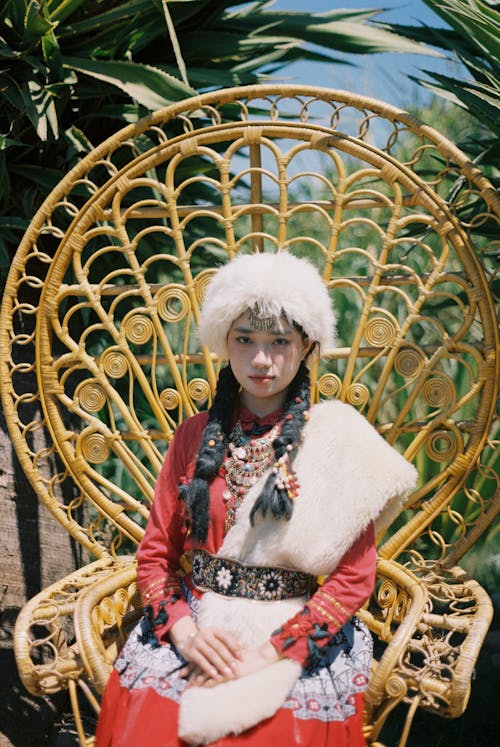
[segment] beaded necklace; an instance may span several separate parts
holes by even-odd
[[[274,451],[272,445],[279,433],[281,428],[280,421],[267,433],[259,437],[245,435],[239,420],[230,435],[228,451],[228,455],[223,463],[222,473],[226,481],[226,488],[223,493],[223,498],[226,503],[227,509],[225,524],[225,533],[234,524],[238,509],[247,491],[262,475],[265,471],[274,462]]]

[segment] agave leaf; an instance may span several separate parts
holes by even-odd
[[[326,62],[332,62],[336,59],[327,54],[312,49],[304,50],[299,40],[292,37],[260,35],[244,35],[234,32],[221,32],[207,30],[183,36],[182,48],[184,55],[190,62],[188,73],[199,60],[206,60],[210,66],[227,67],[227,63],[232,61],[238,65],[255,60],[254,71],[264,64],[260,61],[261,55],[271,55],[273,59],[278,59],[288,54],[292,49],[296,49],[297,53],[294,58],[304,57],[318,61]]]
[[[424,0],[428,6],[441,17],[462,36],[469,39],[476,48],[484,55],[500,63],[500,16],[497,10],[488,7],[487,3],[474,0],[440,0],[436,2],[432,0]]]
[[[279,63],[275,69],[281,69],[285,64],[294,60],[303,59],[332,63],[337,61],[343,64],[351,64],[345,60],[337,60],[332,56],[313,50],[303,50],[298,40],[279,37],[255,35],[241,40],[238,45],[239,56],[244,56],[245,60],[231,68],[232,72],[240,73],[261,68],[275,62]]]
[[[248,62],[254,61],[254,72],[265,64],[267,60],[275,60],[285,55],[290,48],[301,44],[298,40],[284,36],[252,35],[243,35],[239,33],[207,30],[184,36],[182,47],[185,58],[191,62],[189,68],[199,60],[204,59],[212,66],[219,68],[230,64],[232,70],[234,65],[244,65]]]
[[[309,13],[298,11],[271,11],[264,14],[272,23],[279,22],[283,19],[289,19],[296,25],[305,19],[316,18],[324,19],[327,21],[349,21],[362,22],[374,17],[379,11],[372,9],[361,10],[357,9],[340,8],[324,12]],[[262,9],[273,4],[272,2],[265,2],[263,3],[256,3],[228,14],[228,18],[250,18],[259,14]]]
[[[43,56],[52,74],[56,80],[60,81],[64,79],[64,72],[62,64],[61,51],[53,30],[42,37],[42,44]]]
[[[72,127],[65,131],[65,136],[73,146],[76,151],[80,153],[88,153],[93,148],[92,144],[81,129],[73,125]]]
[[[213,25],[214,20],[220,18],[227,18],[226,9],[234,6],[238,4],[237,0],[168,0],[173,20],[178,25],[182,24],[185,28],[199,28]]]
[[[38,43],[45,34],[54,29],[56,24],[53,23],[44,16],[43,6],[35,0],[31,0],[27,8],[24,21],[23,44],[24,48],[29,48]]]
[[[198,30],[184,35],[183,40],[183,52],[186,57],[196,64],[197,60],[202,59],[209,64],[219,63],[224,60],[239,59],[238,56],[241,52],[241,43],[246,36],[233,31],[208,29],[206,30]]]
[[[107,31],[114,28],[118,25],[123,25],[128,21],[140,18],[141,22],[149,14],[153,14],[158,20],[160,15],[151,0],[129,0],[128,2],[120,3],[113,7],[107,10],[93,14],[88,17],[66,24],[60,30],[60,38],[66,40],[76,37],[86,36],[88,34],[94,34],[103,30]]]
[[[4,19],[8,19],[10,27],[21,37],[24,29],[24,22],[26,11],[26,4],[25,0],[8,0],[3,5],[0,11],[0,18]]]
[[[169,38],[173,48],[176,61],[182,80],[188,86],[188,80],[185,63],[181,51],[175,27],[169,10],[167,0],[162,0],[162,4],[164,20],[168,31]]]
[[[20,141],[12,138],[0,133],[0,152],[5,150],[10,147],[14,147],[19,146],[24,144]]]
[[[7,44],[4,40],[0,38],[0,58],[7,59],[18,59],[18,54],[13,50],[11,46]]]
[[[424,87],[466,109],[483,125],[487,127],[494,133],[499,134],[500,87],[499,78],[500,44],[500,15],[496,8],[489,7],[487,3],[477,0],[424,0],[425,4],[450,25],[451,30],[430,28],[419,29],[399,27],[398,31],[414,39],[420,39],[422,33],[427,33],[429,43],[438,46],[452,54],[454,58],[465,66],[464,76],[446,76],[423,70],[432,80],[409,76]],[[477,149],[476,143],[470,142],[461,146],[467,151],[470,147]],[[492,160],[488,155],[488,163]]]
[[[119,60],[130,61],[131,55],[135,55],[144,48],[161,41],[164,47],[168,49],[166,35],[162,29],[161,20],[157,17],[151,19],[146,16],[140,20],[132,20],[111,26],[100,27],[95,33],[89,32],[84,35],[80,35],[69,43],[62,43],[65,54],[75,57],[96,59]],[[151,56],[147,55],[150,63]]]
[[[23,112],[25,115],[29,116],[30,97],[25,94],[25,82],[16,80],[5,73],[4,78],[7,84],[2,91],[2,93],[4,104],[6,103],[19,112]]]
[[[96,12],[89,17],[77,20],[70,24],[66,24],[61,30],[61,37],[67,39],[97,32],[103,29],[112,28],[134,19],[140,19],[139,29],[141,28],[143,21],[153,17],[158,25],[162,14],[158,7],[158,3],[147,0],[128,0],[101,12]],[[234,0],[223,2],[215,2],[211,0],[169,0],[169,8],[176,25],[186,21],[193,16],[202,16],[207,23],[211,15],[220,13],[224,8],[235,4]]]
[[[52,94],[44,89],[36,80],[16,81],[5,76],[9,84],[2,93],[4,101],[16,110],[18,114],[24,116],[30,121],[38,136],[42,140],[46,140],[50,129],[55,136],[58,131],[57,117]],[[13,125],[15,121],[15,115],[10,114]]]
[[[63,57],[65,67],[105,82],[122,90],[126,95],[142,104],[151,110],[161,108],[181,99],[195,95],[196,91],[179,80],[157,68],[142,64],[110,60],[97,61],[68,57]]]
[[[288,50],[286,54],[282,59],[283,64],[286,63],[301,60],[307,60],[316,62],[331,63],[342,65],[351,66],[356,65],[350,60],[345,58],[335,57],[332,55],[323,53],[315,50],[302,48],[296,45],[294,47]]]
[[[34,79],[28,82],[28,89],[30,93],[31,101],[36,114],[35,124],[37,133],[41,140],[47,140],[49,133],[49,128],[53,134],[57,139],[59,130],[56,110],[54,100],[52,94],[44,87],[39,85]]]
[[[196,67],[190,66],[188,71],[191,84],[199,90],[207,88],[207,79],[210,80],[210,87],[217,87],[221,88],[230,86],[236,84],[255,83],[255,75],[252,73],[245,73],[241,71],[237,73],[232,69],[213,67]],[[161,69],[168,73],[175,75],[176,71],[175,67],[162,65]]]
[[[280,42],[259,54],[255,52],[246,55],[247,59],[231,68],[234,73],[242,73],[262,67],[283,58],[283,53],[296,44],[295,42],[282,40]],[[249,45],[252,50],[255,50],[254,45]]]
[[[419,43],[409,42],[391,31],[389,25],[381,24],[364,25],[362,33],[357,23],[340,22],[330,29],[323,27],[319,29],[307,27],[302,35],[306,41],[334,48],[348,53],[369,54],[379,52],[393,52],[415,54],[424,54],[432,56],[440,56],[438,52]]]
[[[141,18],[141,24],[135,28],[128,38],[128,48],[134,57],[139,56],[144,49],[147,55],[147,48],[155,42],[159,36],[165,38],[165,33],[158,16],[149,17]],[[174,74],[178,74],[177,69]],[[112,34],[113,29],[109,30]],[[165,57],[164,53],[161,57]]]
[[[51,190],[58,182],[62,176],[61,170],[25,164],[21,165],[14,164],[10,169],[11,173],[15,173],[24,176],[39,187],[43,187],[47,190]]]
[[[418,78],[412,78],[418,83],[442,95],[469,110],[477,119],[485,124],[496,134],[500,136],[500,98],[498,94],[498,89],[469,80],[463,81],[427,71],[437,85],[428,82]]]
[[[275,13],[268,12],[260,14],[267,24],[273,24],[274,35],[288,37],[349,53],[399,52],[438,55],[434,50],[419,43],[400,36],[392,32],[390,25],[379,23],[365,23],[378,12],[353,10],[351,11],[332,11],[325,13],[293,13],[289,12]],[[236,17],[231,16],[231,30],[243,35],[252,31],[248,16]]]
[[[60,24],[64,21],[83,5],[86,0],[48,0],[47,7],[48,12],[52,21],[56,21]]]
[[[0,227],[2,230],[7,229],[15,229],[25,231],[29,224],[29,220],[26,218],[21,218],[14,216],[0,216]]]
[[[146,113],[143,106],[137,103],[129,102],[118,103],[115,100],[111,103],[101,105],[99,109],[89,113],[86,118],[88,124],[94,121],[102,123],[103,119],[107,119],[116,121],[123,122],[123,125],[130,123],[134,123]]]

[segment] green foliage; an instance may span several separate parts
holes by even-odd
[[[479,539],[462,559],[461,564],[470,576],[477,580],[486,591],[491,594],[500,592],[500,527],[498,522],[490,527],[489,531]]]
[[[460,142],[460,146],[483,171],[496,187],[500,186],[499,170],[500,166],[500,24],[499,3],[492,0],[423,0],[447,24],[447,28],[396,26],[397,32],[414,41],[423,40],[446,53],[457,74],[444,75],[423,69],[429,79],[415,78],[417,82],[447,100],[459,106],[461,110],[459,117],[455,108],[455,119],[460,122],[465,111],[475,120],[476,126],[470,134]],[[446,130],[441,126],[437,128],[447,134]],[[485,235],[489,234],[490,227],[486,227]]]
[[[340,10],[320,14],[272,12],[269,2],[242,3],[235,0],[61,0],[4,0],[0,5],[0,179],[0,212],[4,217],[0,226],[0,274],[4,276],[23,232],[42,201],[70,168],[92,147],[129,122],[201,90],[237,84],[250,84],[300,58],[325,62],[339,62],[338,52],[369,53],[379,51],[422,52],[422,44],[398,37],[389,26],[372,22],[376,11]]]
[[[423,0],[429,7],[446,22],[448,28],[397,26],[398,32],[413,40],[423,40],[445,51],[452,61],[460,62],[463,67],[458,75],[442,75],[427,70],[423,70],[435,83],[431,83],[419,78],[418,82],[461,106],[482,122],[496,135],[500,136],[500,16],[498,12],[498,4],[484,0]],[[470,77],[460,78],[463,72],[467,72]]]

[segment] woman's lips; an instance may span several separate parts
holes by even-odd
[[[255,383],[260,384],[269,383],[273,380],[273,376],[250,376],[249,378]]]

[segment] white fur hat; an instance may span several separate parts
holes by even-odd
[[[227,337],[231,324],[248,309],[257,309],[260,315],[278,318],[284,314],[288,321],[299,325],[311,341],[318,342],[323,350],[334,346],[335,318],[329,293],[319,273],[309,260],[295,257],[285,250],[275,254],[267,253],[239,256],[220,268],[208,286],[201,312],[198,331],[201,342],[221,358],[227,358]]]

